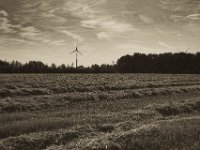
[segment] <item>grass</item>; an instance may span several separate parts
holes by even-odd
[[[91,74],[83,75],[76,74],[76,75],[71,74],[65,75],[60,74],[52,75],[51,74],[47,75],[37,74],[38,75],[31,74],[25,75],[27,74],[22,74],[18,75],[1,75],[0,90],[0,97],[15,96],[27,96],[38,95],[55,94],[59,94],[69,92],[83,92],[106,91],[104,92],[111,91],[132,90],[136,89],[149,88],[163,88],[179,86],[181,87],[186,86],[195,86],[200,84],[200,80],[198,75],[174,75],[140,74],[104,74],[100,76]]]
[[[133,129],[127,132],[121,132],[113,134],[103,137],[97,138],[85,148],[82,149],[86,150],[148,150],[156,150],[154,149],[163,150],[176,150],[189,149],[198,150],[200,145],[200,135],[199,137],[200,131],[199,125],[200,121],[200,117],[192,118],[194,117],[189,117],[187,118],[170,120],[166,120],[158,122],[155,122],[151,124],[144,125],[138,128]]]
[[[3,141],[4,146],[2,146],[2,150],[6,149],[6,147],[9,147],[9,149],[21,150],[34,149],[43,149],[52,144],[60,145],[61,144],[65,144],[74,139],[79,137],[79,133],[74,131],[60,130],[56,132],[43,132],[35,134],[23,135],[16,137],[11,137]]]
[[[35,96],[27,97],[29,96],[22,97],[6,98],[2,98],[0,102],[0,112],[5,113],[32,111],[48,109],[52,109],[66,107],[70,105],[75,105],[84,101],[90,102],[93,101],[95,102],[104,100],[123,99],[136,99],[146,97],[165,95],[180,94],[194,92],[199,92],[200,90],[199,86],[192,86],[188,87],[184,87],[162,88],[152,88],[129,90],[114,91],[104,92],[99,91],[95,92],[78,92],[72,93],[58,94],[39,96]]]
[[[199,137],[200,132],[199,123],[200,123],[200,119],[199,118],[197,119],[179,120],[175,120],[171,122],[169,121],[163,121],[165,122],[155,124],[155,128],[154,126],[150,127],[145,130],[141,131],[138,133],[134,133],[131,138],[128,138],[128,139],[124,141],[122,148],[124,150],[144,150],[148,149],[151,150],[158,149],[162,150],[169,149],[179,150],[186,149],[191,149],[195,150],[199,149],[200,145],[200,135]]]
[[[34,132],[46,131],[58,129],[63,128],[68,128],[72,126],[72,123],[65,119],[52,119],[46,118],[48,119],[33,119],[29,120],[17,121],[7,124],[1,125],[0,130],[0,139],[9,137],[10,136],[17,136],[21,134],[29,133]]]
[[[55,150],[73,150],[77,149],[84,150],[106,150],[161,149],[196,149],[200,148],[199,143],[200,132],[198,127],[200,110],[200,80],[199,75],[161,75],[153,74],[149,75],[141,74],[107,74],[93,75],[89,74],[85,75],[75,75],[69,74],[65,75],[53,74],[45,75],[39,74],[35,75],[18,74],[20,75],[1,75],[0,86],[0,149],[6,150],[9,149],[23,150],[27,149],[34,150],[38,149]]]
[[[168,104],[164,104],[157,106],[156,107],[156,111],[157,111],[161,114],[165,116],[175,115],[183,113],[190,113],[196,111],[200,111],[200,100],[196,100],[195,102],[195,100],[191,102],[183,102]]]

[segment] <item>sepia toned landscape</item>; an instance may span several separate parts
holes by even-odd
[[[200,13],[200,0],[0,0],[0,150],[200,150]]]
[[[199,126],[200,120],[200,75],[147,74],[0,74],[0,149],[3,150],[37,150],[41,149],[46,150],[74,150],[78,149],[83,150],[140,150],[147,149],[151,150],[160,149],[189,149],[198,150],[200,146],[200,130]]]

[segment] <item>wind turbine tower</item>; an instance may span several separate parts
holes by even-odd
[[[68,54],[70,54],[70,55],[74,53],[76,54],[76,70],[78,67],[78,54],[84,55],[78,50],[78,44],[77,42],[76,49],[75,50]]]

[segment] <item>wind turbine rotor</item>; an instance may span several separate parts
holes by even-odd
[[[78,51],[77,52],[82,55],[84,54]]]
[[[78,50],[78,40],[77,42],[76,49],[73,51],[69,53],[69,55],[75,53],[76,53],[76,68],[78,68],[78,54],[84,55]]]
[[[75,50],[71,52],[68,54],[70,55],[76,52],[76,50]]]

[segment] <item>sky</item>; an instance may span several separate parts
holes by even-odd
[[[16,60],[23,62],[33,60],[42,61],[49,64],[53,63],[70,65],[75,62],[75,55],[69,55],[70,52],[74,50],[77,43],[79,49],[84,55],[79,57],[79,65],[88,66],[92,64],[99,64],[116,62],[121,56],[128,54],[132,55],[134,52],[147,53],[179,52],[189,50],[189,52],[194,53],[200,50],[200,0],[0,0],[0,59],[9,61]]]

